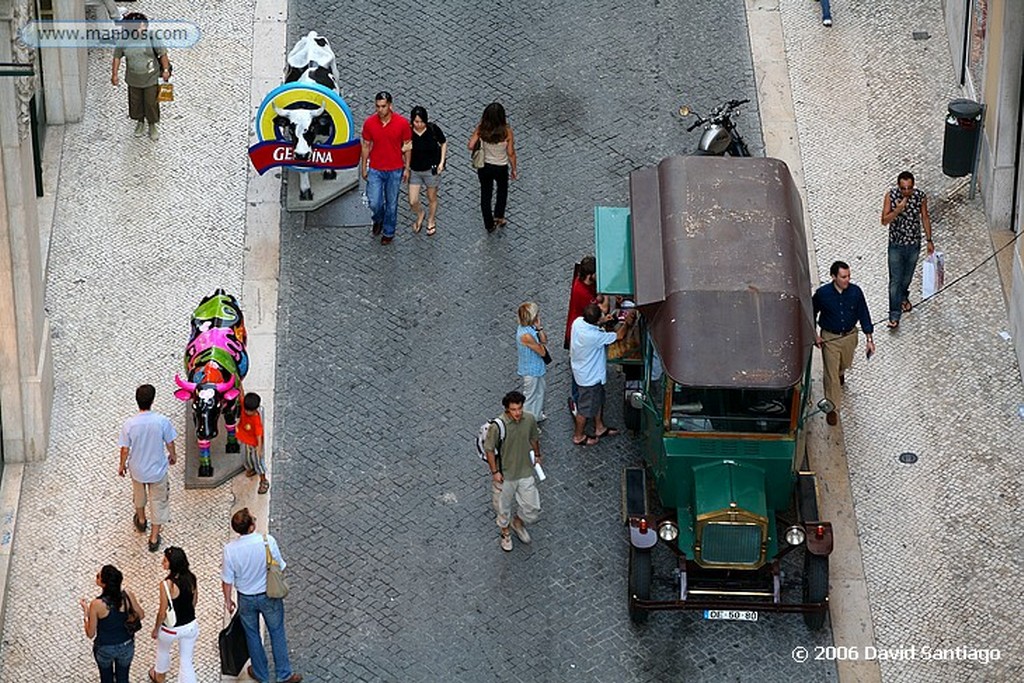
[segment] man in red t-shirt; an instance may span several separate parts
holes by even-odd
[[[393,240],[397,223],[398,196],[401,183],[408,181],[411,144],[406,147],[405,142],[411,142],[411,127],[408,120],[392,110],[392,94],[382,90],[375,97],[376,113],[367,118],[362,128],[361,154],[360,165],[362,177],[366,182],[366,193],[372,213],[372,235],[381,235],[381,244],[390,244]]]

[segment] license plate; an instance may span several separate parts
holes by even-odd
[[[704,610],[704,618],[710,620],[735,620],[756,622],[758,619],[758,612],[754,611],[740,610]]]

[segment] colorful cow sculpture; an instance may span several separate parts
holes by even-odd
[[[226,452],[235,453],[240,451],[235,433],[242,390],[242,381],[248,372],[248,357],[246,349],[246,332],[243,315],[235,297],[225,293],[223,289],[217,289],[213,294],[204,298],[194,312],[191,321],[191,336],[184,355],[185,379],[175,375],[175,381],[179,388],[174,395],[182,401],[192,400],[192,409],[200,457],[198,477],[212,477],[213,471],[210,456],[210,443],[218,434],[218,420],[223,413],[227,434]]]

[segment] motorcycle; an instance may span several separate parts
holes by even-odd
[[[704,129],[698,148],[698,154],[705,155],[723,156],[727,153],[732,156],[751,156],[748,147],[737,129],[732,119],[733,113],[738,111],[741,105],[749,103],[749,100],[730,100],[712,110],[706,119],[685,105],[679,108],[679,115],[684,118],[693,115],[697,118],[696,122],[686,129],[690,132],[702,125]]]

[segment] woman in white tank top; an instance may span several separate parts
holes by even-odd
[[[484,166],[477,171],[481,189],[481,208],[484,224],[489,233],[507,222],[505,216],[509,176],[514,180],[518,177],[513,131],[507,122],[505,110],[499,102],[493,102],[484,109],[480,122],[471,135],[467,145],[470,152],[482,147],[484,158]],[[497,186],[496,197],[492,197]]]

